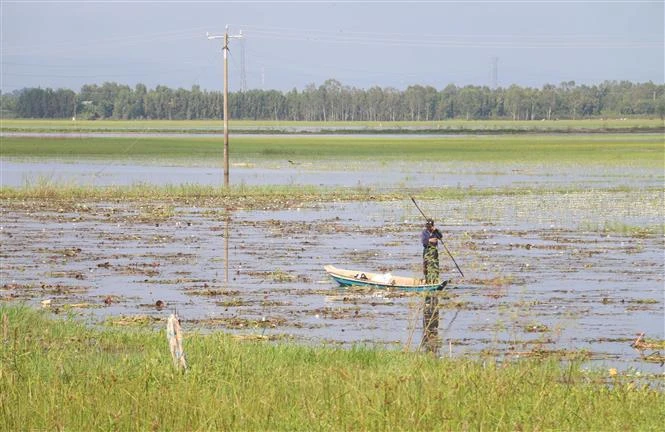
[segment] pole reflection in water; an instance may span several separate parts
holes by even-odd
[[[439,318],[438,297],[429,295],[424,299],[423,316],[423,334],[420,346],[423,349],[428,352],[438,356],[442,343],[438,330],[439,330]]]
[[[230,212],[228,208],[225,211],[225,226],[224,237],[225,241],[224,250],[225,272],[225,283],[228,287],[229,277],[229,234],[230,216]]]

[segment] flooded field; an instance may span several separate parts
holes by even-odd
[[[603,188],[610,184],[632,187],[661,187],[665,178],[665,174],[656,170],[645,170],[641,167],[622,166],[621,169],[603,166],[593,167],[570,164],[553,167],[545,163],[541,165],[515,163],[508,166],[501,164],[465,162],[435,163],[348,161],[302,162],[286,160],[247,160],[233,163],[230,170],[231,184],[262,185],[307,185],[337,187],[368,187],[380,191],[411,188],[472,187],[480,188],[495,187],[568,187]],[[159,184],[183,184],[220,185],[223,181],[223,167],[200,161],[192,161],[190,165],[111,162],[91,161],[86,163],[0,160],[1,169],[1,184],[5,186],[16,186],[43,181],[68,184],[102,186],[115,185],[130,185],[138,183]]]
[[[398,163],[345,170],[342,163],[326,167],[275,163],[234,168],[231,181],[253,184],[321,185],[404,190],[404,200],[305,202],[287,206],[277,201],[264,207],[213,206],[202,200],[154,201],[112,201],[2,200],[2,259],[0,301],[26,301],[59,314],[75,313],[94,323],[111,325],[162,324],[174,309],[181,315],[185,332],[223,330],[245,337],[308,343],[385,345],[396,349],[433,350],[444,356],[489,355],[501,357],[553,356],[588,360],[592,364],[662,375],[665,350],[659,345],[632,345],[642,332],[647,340],[664,340],[663,172],[655,169],[560,166],[493,166],[489,164],[421,165],[416,171]],[[391,292],[340,289],[324,274],[323,265],[420,277],[422,265],[418,235],[423,221],[407,195],[426,187],[491,188],[532,186],[537,192],[470,194],[467,198],[418,200],[425,211],[434,216],[466,278],[461,278],[445,252],[441,252],[442,275],[453,287],[432,297]],[[120,179],[136,181],[218,182],[221,177],[213,168],[69,164],[52,165],[3,161],[3,185],[34,181],[36,172],[71,173],[101,172],[93,184],[123,184]]]

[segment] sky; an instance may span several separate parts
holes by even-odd
[[[133,87],[140,82],[151,89],[159,85],[190,90],[195,84],[208,91],[223,90],[222,40],[209,40],[205,34],[223,35],[228,25],[228,35],[244,37],[229,40],[229,90],[256,89],[287,91],[320,85],[333,78],[345,86],[366,89],[375,86],[403,90],[412,85],[430,85],[440,90],[451,84],[508,87],[513,84],[534,87],[571,81],[591,85],[608,80],[665,83],[665,1],[354,1],[288,1],[58,1],[0,0],[1,66],[0,87],[3,93],[30,87],[80,90],[82,85],[115,82]]]

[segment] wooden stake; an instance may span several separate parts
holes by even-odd
[[[187,364],[182,344],[182,333],[178,317],[176,313],[172,313],[168,319],[167,324],[167,337],[169,344],[170,351],[172,356],[174,366],[178,369],[182,367],[183,371],[187,369]]]

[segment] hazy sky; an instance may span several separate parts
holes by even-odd
[[[277,2],[67,1],[21,1],[1,0],[1,88],[4,93],[27,87],[80,89],[83,84],[101,84],[108,81],[124,84],[191,88],[193,84],[209,90],[222,90],[221,40],[208,40],[205,33],[223,34],[226,24],[232,36],[242,31],[245,41],[231,40],[229,64],[231,91],[240,90],[243,50],[247,89],[303,90],[308,84],[320,85],[330,77],[352,87],[365,88],[376,86],[404,89],[411,84],[431,85],[440,90],[447,85],[492,85],[492,58],[497,58],[498,85],[505,87],[515,84],[537,87],[573,80],[577,83],[596,84],[606,80],[664,83],[664,1],[542,1],[316,2]]]

